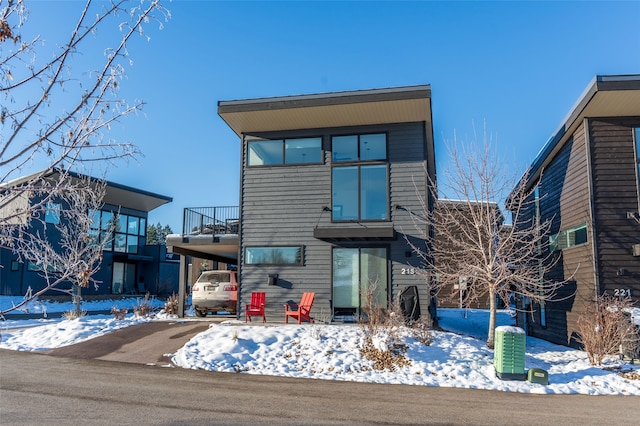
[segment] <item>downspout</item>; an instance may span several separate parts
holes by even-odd
[[[437,190],[435,152],[435,142],[433,136],[433,129],[432,116],[429,121],[425,121],[423,127],[424,148],[425,156],[424,161],[426,174],[425,179],[426,200],[428,213],[431,214],[435,208],[435,204],[437,200]],[[431,323],[433,327],[438,327],[437,304],[437,300],[434,294],[433,289],[435,285],[435,278],[432,270],[429,276],[429,286],[427,290],[428,301],[427,306]],[[432,243],[435,239],[435,229],[432,223],[427,223],[427,227],[426,231],[427,239],[425,248],[428,252],[427,256],[432,260],[434,255]],[[431,155],[434,161],[429,161]],[[434,187],[432,192],[431,183]],[[429,152],[431,147],[433,152]],[[435,191],[435,198],[433,192]]]
[[[187,278],[186,275],[186,255],[182,254],[180,256],[179,283],[178,300],[178,310],[177,314],[179,318],[184,318],[185,314],[186,285]]]
[[[240,174],[238,208],[238,246],[236,266],[237,268],[238,296],[237,301],[238,305],[236,311],[237,319],[241,318],[240,306],[242,306],[241,301],[243,296],[242,285],[242,257],[243,237],[242,239],[243,231],[242,232],[243,224],[243,186],[245,165],[244,156],[244,148],[246,140],[246,136],[243,132],[241,136],[240,153]]]
[[[591,234],[591,244],[593,264],[594,284],[594,294],[596,298],[600,295],[599,269],[597,253],[598,253],[594,216],[595,206],[593,190],[593,180],[592,169],[589,122],[588,118],[584,118],[583,123],[585,138],[585,146],[587,165],[587,172],[589,204],[589,219],[590,223],[589,227]]]

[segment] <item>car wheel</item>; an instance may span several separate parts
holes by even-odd
[[[195,309],[195,313],[197,317],[206,317],[207,313],[207,311],[206,310],[200,311],[202,310]]]

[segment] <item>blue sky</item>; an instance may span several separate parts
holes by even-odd
[[[145,155],[135,163],[118,163],[108,171],[108,180],[173,197],[174,202],[150,212],[149,223],[169,224],[176,233],[181,231],[183,207],[238,205],[239,190],[239,140],[217,114],[217,101],[423,84],[431,84],[436,155],[439,173],[446,165],[445,139],[472,137],[473,123],[481,129],[483,121],[496,140],[501,156],[517,170],[524,171],[596,74],[640,74],[640,1],[569,2],[445,2],[425,1],[397,2],[295,2],[196,1],[176,0],[166,4],[172,16],[161,31],[149,25],[150,42],[139,39],[129,45],[133,65],[128,67],[120,94],[128,99],[144,99],[146,116],[128,117],[116,131],[119,138],[133,141]],[[26,1],[31,11],[31,22],[46,41],[70,29],[75,15],[81,11],[83,1]]]

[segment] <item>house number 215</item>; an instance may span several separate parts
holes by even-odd
[[[416,273],[416,269],[414,268],[402,268],[401,273],[403,275],[415,275]]]

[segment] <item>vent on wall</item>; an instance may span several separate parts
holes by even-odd
[[[635,244],[632,246],[633,252],[633,256],[640,257],[640,244]]]

